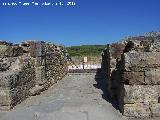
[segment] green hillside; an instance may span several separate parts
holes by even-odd
[[[106,45],[84,45],[80,46],[76,46],[66,47],[67,50],[70,56],[97,56],[101,55],[101,51],[102,52],[105,47],[106,49]]]

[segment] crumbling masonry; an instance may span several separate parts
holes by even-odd
[[[52,44],[41,42],[28,41],[17,45],[14,45],[10,43],[4,42],[0,42],[0,110],[8,110],[12,109],[15,105],[21,102],[31,95],[35,95],[46,89],[50,86],[55,83],[59,80],[64,76],[66,75],[67,71],[67,61],[66,52],[63,46],[59,46]]]
[[[124,115],[128,117],[144,118],[153,117],[160,117],[160,42],[148,41],[139,41],[133,40],[135,41],[130,41],[126,44],[118,44],[108,45],[108,47],[104,50],[103,55],[102,69],[107,81],[108,92],[110,93],[112,100],[116,101],[119,109],[122,113]]]

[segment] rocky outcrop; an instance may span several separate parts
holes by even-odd
[[[40,42],[28,41],[29,42],[24,42],[18,45],[14,45],[6,42],[1,42],[0,45],[0,99],[0,110],[8,110],[12,109],[15,105],[21,102],[27,98],[28,96],[33,95],[40,94],[40,92],[46,89],[50,86],[55,83],[63,77],[67,72],[67,63],[66,52],[63,46],[58,46],[53,44],[49,44],[44,42]]]

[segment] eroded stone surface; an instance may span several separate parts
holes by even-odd
[[[146,84],[155,85],[160,85],[160,70],[158,69],[152,69],[148,71],[145,71],[145,82]]]
[[[155,117],[159,117],[160,115],[160,103],[155,103],[157,104],[151,104],[151,108],[152,116]]]
[[[144,103],[138,103],[134,104],[125,104],[124,107],[124,113],[122,113],[126,116],[131,117],[142,118],[146,118],[151,116],[151,112],[149,108],[149,105]]]
[[[125,63],[124,68],[126,71],[144,71],[148,69],[149,67],[153,68],[156,67],[160,67],[160,52],[133,52],[135,51],[132,52],[124,53],[124,59]]]
[[[158,103],[158,99],[160,94],[159,95],[160,87],[159,85],[152,86],[148,85],[135,85],[131,86],[129,85],[125,85],[121,88],[124,89],[124,93],[123,95],[125,96],[122,96],[122,99],[124,99],[124,103],[141,103],[145,102]]]
[[[141,85],[145,84],[145,79],[144,72],[124,72],[122,76],[123,76],[123,77],[122,81],[123,79],[122,83],[123,82],[126,84],[131,85],[135,85],[135,84],[139,85],[143,84]]]

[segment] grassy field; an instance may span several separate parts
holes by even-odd
[[[100,56],[102,51],[106,48],[106,45],[83,45],[81,46],[76,46],[66,47],[67,50],[70,56]]]

